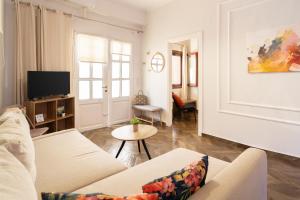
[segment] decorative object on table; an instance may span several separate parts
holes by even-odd
[[[65,106],[59,106],[57,109],[57,115],[63,117],[65,116]]]
[[[42,114],[38,114],[36,115],[35,116],[37,124],[38,123],[44,122],[44,115]]]
[[[182,169],[174,172],[169,175],[155,180],[143,186],[142,185],[143,192],[148,193],[158,194],[161,200],[171,200],[175,199],[186,200],[199,189],[205,185],[205,181],[207,172],[208,164],[208,156],[204,156],[201,160],[188,165]]]
[[[130,124],[134,125],[133,126],[133,130],[134,132],[138,132],[138,126],[141,122],[140,121],[137,117],[135,117],[130,120]]]
[[[300,72],[300,30],[299,26],[288,26],[288,27],[270,30],[266,30],[247,34],[247,47],[248,71],[249,73],[270,72]]]
[[[156,52],[153,56],[151,60],[151,67],[152,71],[159,73],[162,72],[163,68],[164,70],[165,63],[165,59],[163,54],[159,52]]]
[[[134,105],[147,105],[148,103],[148,101],[147,96],[144,95],[142,90],[139,90],[138,93],[135,98],[133,102]]]

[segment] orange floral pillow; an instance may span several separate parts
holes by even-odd
[[[178,171],[174,172],[168,176],[157,179],[147,184],[142,187],[144,193],[159,194],[159,199],[164,200],[186,200],[201,187],[204,186],[208,167],[208,156],[204,156],[200,161],[193,163]]]
[[[100,193],[86,194],[66,193],[42,193],[42,200],[159,200],[158,194],[143,194],[135,195],[124,197],[120,197],[109,195],[104,194]]]

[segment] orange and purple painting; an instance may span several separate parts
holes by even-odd
[[[247,34],[248,68],[249,73],[271,72],[300,72],[300,31],[298,27],[296,28],[284,28],[279,31],[263,31],[250,34]]]

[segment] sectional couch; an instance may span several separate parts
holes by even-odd
[[[0,199],[11,200],[24,199],[33,200],[40,199],[40,192],[64,192],[87,193],[99,192],[116,195],[128,195],[142,193],[141,186],[155,179],[169,174],[179,169],[196,160],[200,160],[204,154],[181,148],[175,149],[165,154],[131,168],[127,169],[122,163],[93,143],[75,129],[68,130],[45,135],[35,138],[32,140],[28,140],[29,128],[25,118],[18,109],[10,109],[0,117]],[[204,199],[219,200],[224,199],[237,200],[241,199],[246,200],[267,200],[267,161],[265,152],[254,148],[249,148],[231,163],[226,162],[209,156],[209,166],[206,181],[206,185],[189,198],[193,200]],[[14,151],[10,147],[9,143],[15,143],[19,149]],[[9,134],[16,136],[5,139]],[[32,161],[34,166],[32,170],[32,165],[27,164]],[[34,154],[29,157],[25,154]],[[26,163],[23,161],[30,158]],[[12,122],[6,124],[7,120]],[[28,147],[33,146],[33,149]]]

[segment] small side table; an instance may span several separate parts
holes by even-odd
[[[30,132],[32,138],[34,138],[42,135],[46,133],[49,129],[48,127],[42,127],[44,128],[39,128],[31,129]]]

